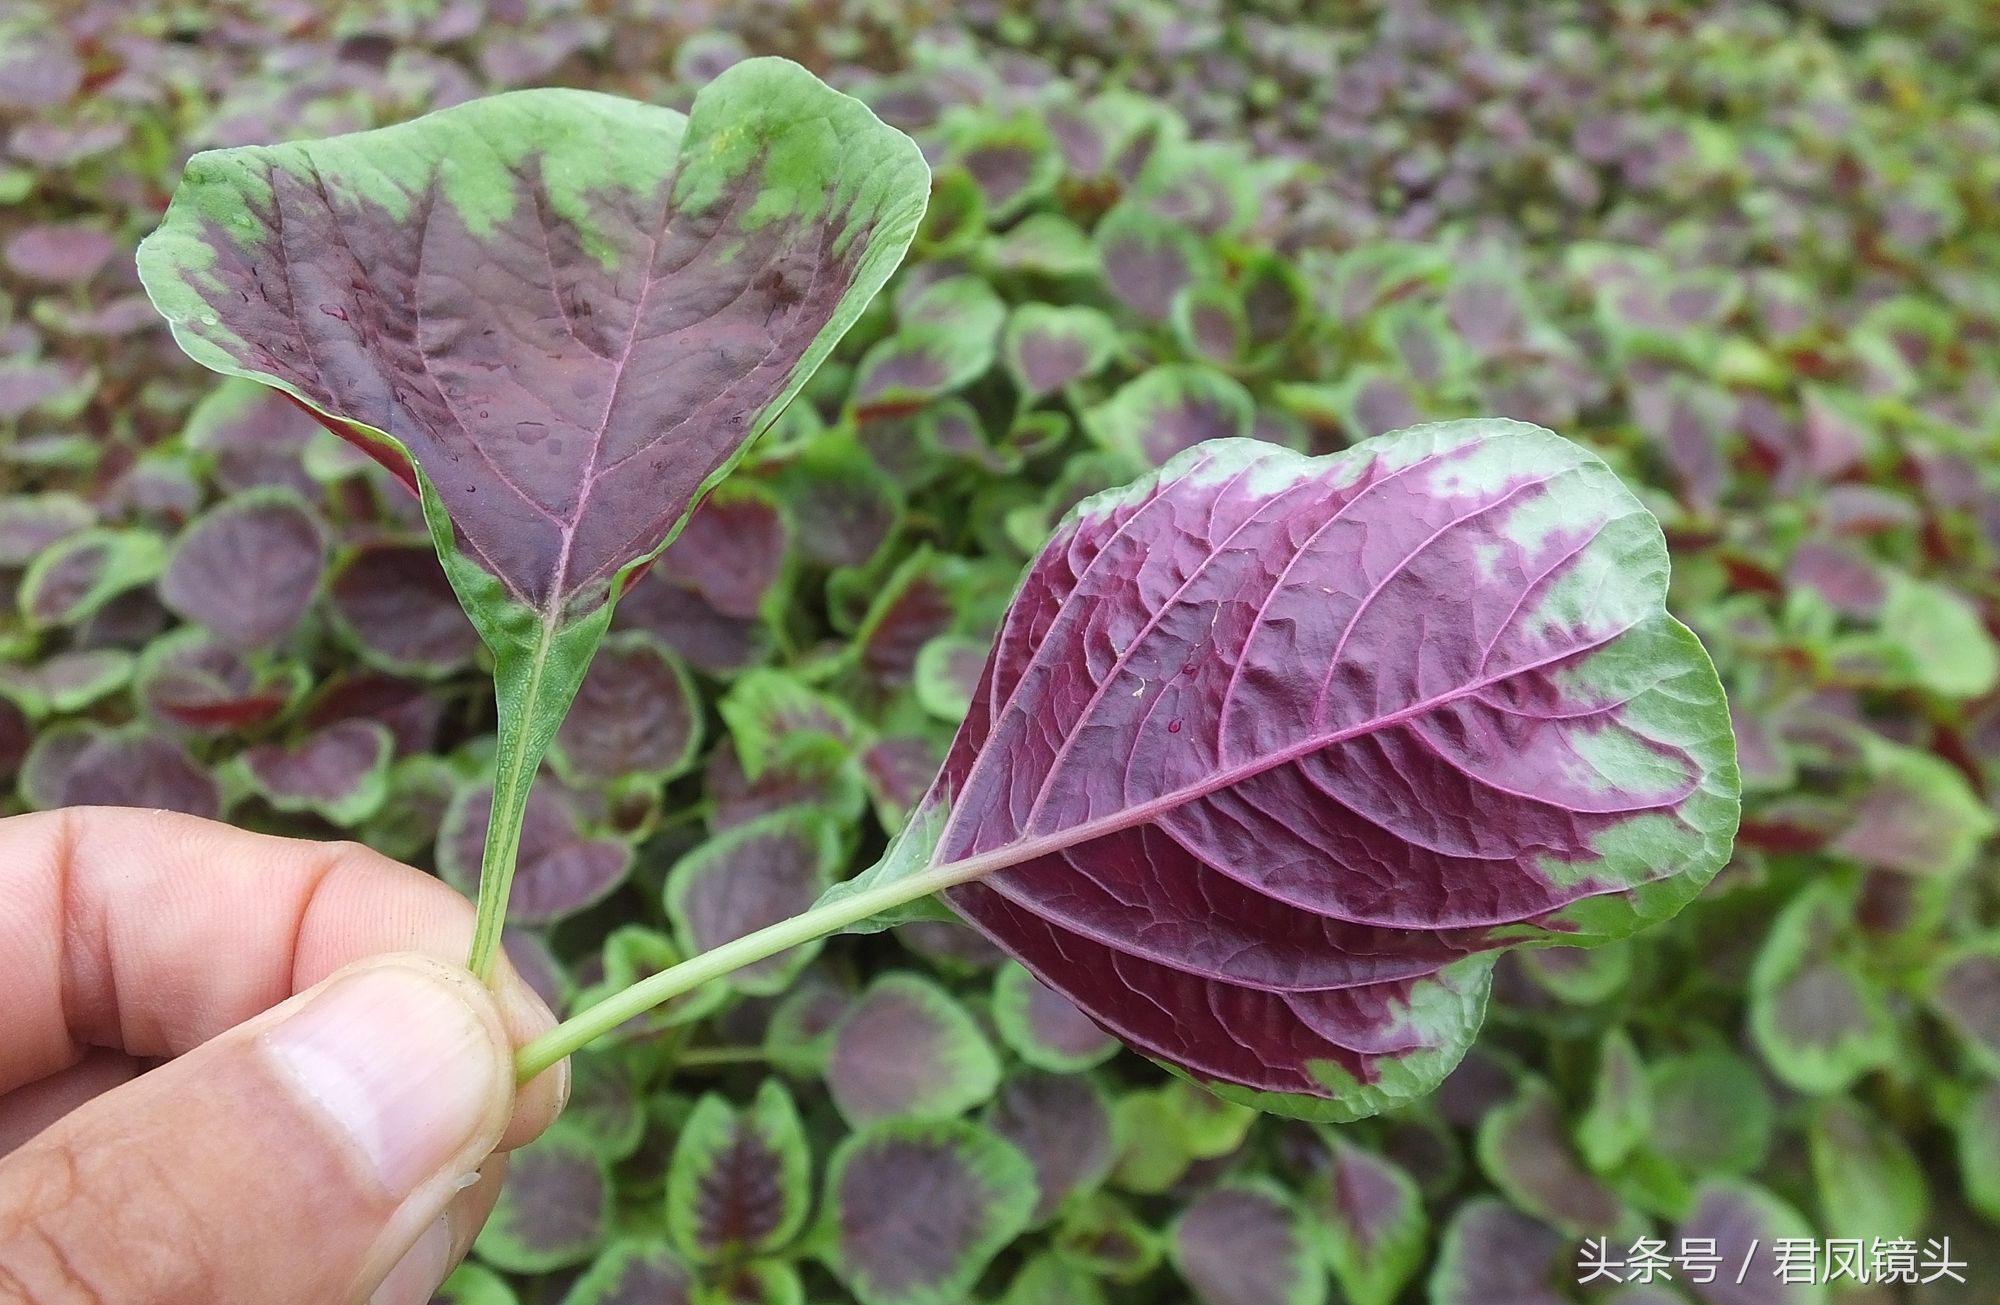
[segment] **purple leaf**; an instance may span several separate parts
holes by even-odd
[[[478,634],[464,614],[432,550],[424,545],[382,542],[363,545],[342,560],[328,588],[335,620],[368,662],[395,673],[436,676],[451,673],[469,664],[478,648]]]
[[[61,744],[61,759],[29,757],[23,769],[36,771],[32,780],[24,776],[23,789],[37,805],[47,809],[62,806],[112,806],[171,810],[215,820],[222,813],[221,796],[214,779],[173,740],[137,727],[114,732],[88,725]],[[45,735],[42,741],[52,741],[65,736]]]
[[[552,745],[551,762],[566,781],[582,786],[606,786],[627,781],[657,783],[678,774],[692,763],[698,745],[700,720],[694,686],[685,668],[651,636],[640,631],[610,635],[600,648]]]
[[[316,598],[324,569],[326,543],[322,527],[303,502],[283,490],[241,492],[197,520],[179,538],[159,584],[160,599],[173,612],[206,627],[226,644],[245,649],[266,647],[281,642],[291,633]]]
[[[1153,368],[1119,389],[1110,399],[1085,414],[1085,426],[1103,446],[1131,457],[1135,465],[1159,465],[1205,441],[1246,437],[1250,432],[1255,403],[1244,386],[1222,373],[1198,364],[1177,364]]]
[[[388,766],[394,743],[388,728],[371,721],[347,720],[324,727],[291,746],[265,743],[248,749],[240,756],[244,772],[257,793],[281,811],[314,811],[338,826],[349,827],[369,818],[383,803],[388,793]]]
[[[1711,1239],[1724,1265],[1708,1284],[1692,1283],[1690,1290],[1703,1305],[1813,1305],[1825,1299],[1825,1289],[1816,1278],[1810,1283],[1786,1283],[1776,1243],[1785,1239],[1810,1239],[1814,1229],[1794,1210],[1763,1189],[1746,1182],[1717,1178],[1704,1182],[1695,1195],[1693,1210],[1677,1229],[1677,1241]]]
[[[603,899],[623,882],[631,868],[632,849],[618,839],[588,836],[579,826],[577,811],[559,789],[545,779],[530,794],[525,808],[516,875],[508,915],[509,923],[521,925],[545,924],[572,915]],[[492,802],[493,786],[487,783],[462,789],[445,819],[438,838],[437,862],[440,875],[464,893],[474,890]]]
[[[564,1298],[565,1305],[697,1305],[697,1283],[691,1270],[665,1239],[619,1239],[605,1248]],[[470,1300],[464,1305],[483,1305],[483,1300]],[[504,1300],[512,1301],[511,1291]]]
[[[1675,912],[1724,862],[1737,817],[1735,765],[1722,694],[1699,643],[1661,608],[1667,558],[1657,525],[1592,455],[1538,428],[1485,420],[1423,427],[1318,461],[1248,440],[1201,446],[1138,484],[1085,502],[1028,570],[940,778],[887,862],[840,891],[933,867],[953,907],[1106,1028],[1195,1081],[1262,1108],[1336,1118],[1365,1114],[1432,1088],[1462,1053],[1480,1019],[1494,949],[1536,938],[1599,942]]]
[[[1110,1173],[1115,1155],[1112,1117],[1101,1090],[1085,1075],[1027,1072],[1006,1079],[984,1117],[985,1126],[1020,1150],[1034,1165],[1039,1197],[1032,1219],[1036,1225],[1048,1222],[1073,1197],[1093,1192]]]
[[[1316,1305],[1326,1299],[1326,1275],[1305,1240],[1296,1211],[1274,1184],[1241,1185],[1216,1188],[1191,1202],[1173,1226],[1170,1247],[1175,1266],[1201,1305]]]
[[[764,616],[783,578],[790,544],[790,525],[768,488],[732,481],[704,501],[660,559],[620,601],[613,626],[650,630],[696,667],[719,675],[742,670],[762,659],[772,638]]]

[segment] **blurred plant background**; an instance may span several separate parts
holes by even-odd
[[[0,6],[0,763],[15,811],[84,802],[164,806],[308,837],[353,837],[470,888],[485,820],[489,674],[402,487],[267,390],[213,378],[185,361],[139,290],[131,261],[194,149],[360,130],[511,86],[575,84],[672,105],[746,53],[793,56],[920,140],[936,171],[931,213],[905,268],[806,393],[626,600],[531,809],[509,952],[560,1010],[795,909],[877,854],[942,755],[1019,568],[1068,505],[1203,437],[1248,434],[1320,452],[1426,418],[1494,414],[1540,422],[1596,448],[1659,513],[1674,549],[1673,609],[1703,636],[1733,697],[1747,798],[1737,858],[1680,919],[1623,945],[1507,957],[1481,1042],[1432,1102],[1338,1130],[1249,1116],[1127,1054],[967,929],[930,923],[776,959],[632,1025],[579,1060],[576,1099],[558,1131],[516,1159],[507,1198],[449,1301],[1310,1305],[1970,1301],[2000,1297],[2000,883],[1991,844],[2000,776],[2000,10],[1982,0],[1555,0],[1537,6],[1400,0],[404,0],[400,3],[18,1]],[[1968,1284],[1786,1286],[1758,1262],[1747,1284],[1576,1287],[1579,1244],[1642,1238],[1949,1238]]]

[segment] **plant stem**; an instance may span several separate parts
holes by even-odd
[[[551,627],[544,626],[543,637],[532,653],[525,680],[525,690],[518,702],[509,702],[510,695],[502,693],[498,699],[500,748],[496,757],[493,795],[480,871],[475,930],[467,966],[481,982],[490,986],[498,960],[528,799],[541,760],[536,723],[551,643]]]
[[[517,1080],[524,1083],[596,1038],[660,1004],[739,968],[834,932],[879,913],[973,878],[994,867],[982,858],[969,858],[892,880],[815,907],[799,915],[758,930],[663,970],[575,1015],[522,1049],[516,1059]]]

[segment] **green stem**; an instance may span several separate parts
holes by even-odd
[[[512,881],[515,873],[527,802],[540,764],[542,748],[535,745],[544,732],[536,727],[553,632],[546,626],[531,656],[520,701],[512,703],[504,692],[499,698],[499,753],[496,757],[494,789],[480,871],[475,929],[467,968],[483,983],[490,985],[499,957]]]
[[[704,983],[791,948],[835,932],[854,923],[978,876],[993,867],[988,858],[976,857],[931,868],[821,904],[801,914],[716,947],[651,976],[567,1020],[522,1049],[516,1059],[517,1079],[524,1083],[593,1040],[637,1016]]]

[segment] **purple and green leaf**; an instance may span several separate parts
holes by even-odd
[[[682,857],[666,875],[665,902],[679,940],[689,955],[696,955],[806,911],[821,895],[846,857],[841,830],[823,810],[808,806],[784,810],[729,828]],[[725,981],[739,992],[768,995],[782,992],[819,949],[818,939],[731,971]]]
[[[1061,306],[1031,302],[1017,307],[1009,317],[1002,342],[1002,360],[1021,395],[1024,407],[1102,371],[1118,350],[1116,325],[1103,312],[1083,305]]]
[[[369,819],[381,808],[388,794],[389,767],[394,741],[389,729],[377,722],[349,719],[323,727],[291,745],[265,743],[246,749],[237,760],[250,789],[280,811],[316,813],[345,829]]]
[[[887,1119],[944,1119],[957,1116],[991,1098],[999,1082],[999,1066],[994,1051],[972,1016],[940,986],[913,974],[892,973],[876,979],[836,1031],[825,1080],[834,1103],[848,1123],[858,1127]]]
[[[666,1225],[675,1245],[695,1263],[706,1264],[775,1252],[791,1241],[805,1225],[810,1203],[811,1158],[805,1132],[790,1096],[779,1081],[766,1080],[750,1107],[737,1108],[716,1094],[702,1097],[680,1133],[667,1178]]]
[[[836,1150],[828,1166],[822,1215],[827,1231],[827,1265],[863,1305],[961,1305],[995,1255],[1025,1230],[1036,1199],[1033,1166],[1014,1147],[976,1126],[958,1121],[900,1121],[879,1122],[850,1135]]]
[[[913,143],[791,62],[763,58],[735,65],[697,95],[691,115],[588,92],[549,89],[492,96],[406,123],[333,140],[196,155],[161,227],[140,247],[140,275],[186,352],[213,370],[275,385],[417,489],[444,571],[495,657],[502,740],[473,968],[490,969],[524,809],[538,763],[585,671],[617,596],[809,377],[897,265],[922,215],[928,172]]]
[[[988,1129],[1017,1148],[1034,1166],[1039,1197],[1031,1221],[1038,1226],[1052,1220],[1071,1199],[1096,1192],[1110,1173],[1115,1157],[1112,1116],[1101,1089],[1086,1075],[1030,1071],[1007,1077],[982,1119]]]
[[[486,1264],[510,1273],[544,1273],[589,1260],[603,1243],[611,1225],[613,1197],[610,1174],[604,1161],[573,1127],[557,1125],[535,1141],[510,1153],[507,1182],[474,1250]]]
[[[1307,1239],[1303,1222],[1289,1197],[1273,1183],[1238,1182],[1203,1193],[1187,1206],[1170,1230],[1169,1251],[1177,1272],[1201,1305],[1321,1305],[1327,1299],[1327,1277]]]
[[[657,785],[692,766],[699,743],[701,720],[694,684],[685,667],[656,637],[640,630],[609,634],[600,647],[551,745],[550,762],[566,782],[580,786],[606,787],[632,781]]]
[[[1532,941],[1593,945],[1675,913],[1725,861],[1738,814],[1733,750],[1722,693],[1700,644],[1662,609],[1667,558],[1657,525],[1597,459],[1545,430],[1479,420],[1418,428],[1319,461],[1248,440],[1202,445],[1132,486],[1083,503],[1030,568],[1002,627],[980,691],[932,792],[880,867],[837,889],[835,901],[919,875],[1045,982],[1140,1050],[1231,1098],[1287,1113],[1351,1119],[1430,1090],[1458,1058],[1478,1026],[1495,949]]]
[[[1413,1178],[1400,1166],[1383,1154],[1333,1138],[1332,1157],[1321,1186],[1314,1191],[1319,1216],[1309,1223],[1344,1298],[1353,1305],[1391,1305],[1420,1266],[1426,1245],[1427,1223],[1421,1195]]]
[[[630,1237],[617,1239],[604,1248],[562,1299],[562,1305],[698,1305],[699,1284],[690,1268],[663,1237]]]
[[[1102,1063],[1116,1053],[1120,1044],[1061,994],[1049,988],[1019,964],[1008,963],[996,970],[993,993],[993,1022],[1002,1040],[1030,1065],[1057,1073],[1076,1074]]]

